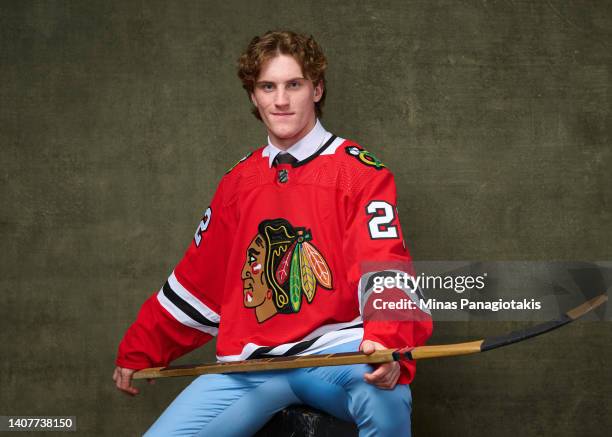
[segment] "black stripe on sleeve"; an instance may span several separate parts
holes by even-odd
[[[168,282],[166,282],[163,287],[163,292],[166,297],[178,308],[193,320],[196,322],[206,326],[218,328],[219,324],[211,321],[205,317],[197,310],[173,291]]]

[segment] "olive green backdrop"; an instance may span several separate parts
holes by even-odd
[[[265,131],[249,112],[249,103],[235,75],[235,59],[252,36],[270,29],[289,28],[314,34],[324,47],[330,63],[324,126],[340,135],[360,141],[387,163],[397,176],[400,215],[414,258],[421,260],[612,260],[612,171],[611,129],[612,3],[603,1],[397,1],[381,2],[209,2],[123,1],[103,2],[3,1],[0,5],[0,232],[1,244],[0,415],[77,415],[80,435],[132,436],[142,432],[189,380],[162,380],[134,399],[115,391],[110,378],[117,344],[145,298],[160,287],[186,247],[221,175],[240,157],[265,141]],[[414,431],[418,436],[539,436],[605,436],[610,430],[612,331],[610,322],[584,322],[513,347],[478,356],[423,362],[414,386]],[[518,324],[438,323],[432,344],[503,333]],[[187,362],[210,360],[214,356],[212,344],[186,358]]]

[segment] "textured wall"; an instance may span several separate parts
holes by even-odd
[[[133,400],[115,391],[111,379],[116,345],[144,299],[161,285],[186,247],[220,177],[236,160],[265,140],[264,129],[249,113],[249,103],[235,76],[234,61],[251,36],[272,28],[291,28],[315,34],[330,59],[326,128],[362,143],[387,162],[397,177],[402,221],[415,259],[612,260],[612,172],[611,127],[612,7],[609,2],[560,0],[398,1],[376,4],[369,2],[204,2],[128,1],[96,2],[8,1],[0,3],[0,220],[2,304],[0,315],[0,414],[77,415],[81,435],[136,435],[149,425],[187,380],[161,381]],[[422,363],[414,387],[416,436],[608,435],[610,427],[612,329],[609,323],[580,323],[521,345],[484,355]],[[507,331],[512,325],[442,323],[431,342],[451,341]],[[212,359],[213,349],[209,346],[185,359],[191,361]]]

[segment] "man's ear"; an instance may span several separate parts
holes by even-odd
[[[324,81],[320,80],[314,88],[314,93],[313,100],[315,103],[319,102],[323,95],[324,87],[323,82]]]
[[[253,105],[257,108],[258,108],[258,106],[253,92],[250,93],[250,98]]]

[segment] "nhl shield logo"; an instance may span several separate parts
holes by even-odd
[[[285,169],[281,169],[283,170],[279,170],[278,175],[278,179],[279,183],[283,183],[283,184],[288,182],[289,175],[287,170]]]

